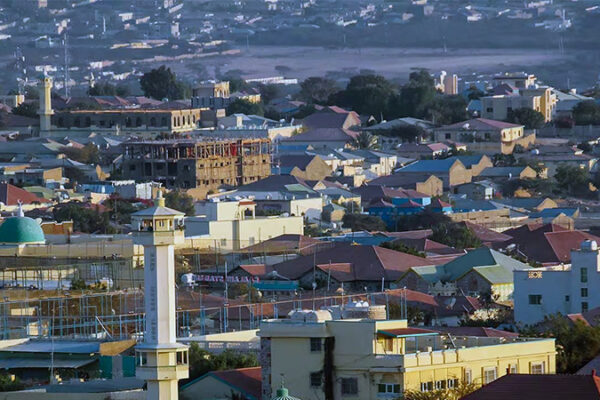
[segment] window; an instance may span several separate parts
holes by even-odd
[[[428,392],[433,390],[433,382],[429,381],[431,382],[422,382],[421,385],[421,392]]]
[[[568,302],[570,301],[570,296],[568,295],[565,296],[565,301]]]
[[[391,395],[400,393],[400,386],[399,384],[391,383],[383,383],[378,385],[378,394],[386,394]],[[396,397],[398,396],[393,396]]]
[[[310,338],[310,351],[313,352],[321,352],[322,350],[322,342],[321,338]]]
[[[580,282],[582,283],[586,283],[588,282],[587,269],[588,268],[581,268],[580,271]]]
[[[581,297],[588,297],[588,288],[581,288]]]
[[[322,373],[320,372],[314,372],[310,374],[310,386],[313,387],[320,387],[322,383]]]
[[[220,245],[223,246],[227,246],[227,239],[221,239],[220,241]]]
[[[536,294],[532,295],[529,295],[529,304],[532,305],[541,305],[542,303],[542,295]]]
[[[533,374],[544,374],[545,372],[545,363],[543,362],[538,362],[536,363],[531,363],[530,369],[530,373]]]
[[[490,383],[496,379],[497,375],[496,367],[486,367],[488,368],[484,368],[483,381],[484,385]]]
[[[469,369],[465,369],[464,376],[464,381],[468,384],[472,383],[472,371]]]
[[[451,389],[451,388],[455,388],[459,386],[459,380],[457,379],[448,379],[447,382],[447,387]]]
[[[581,312],[583,313],[588,311],[589,309],[589,307],[588,302],[582,302],[581,305]]]
[[[509,366],[509,370],[510,374],[514,374],[518,373],[518,371],[517,364],[510,364]]]
[[[446,133],[445,135],[445,139],[451,139],[451,134],[450,133]]]
[[[435,386],[436,390],[446,389],[446,380],[438,380],[436,381],[435,382]]]
[[[487,109],[486,107],[486,112],[491,113],[493,112],[493,107],[488,107]]]
[[[342,395],[357,395],[358,393],[358,382],[357,378],[341,378],[341,391]]]

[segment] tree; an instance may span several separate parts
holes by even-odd
[[[378,149],[378,140],[377,136],[373,135],[366,131],[362,131],[357,135],[353,141],[353,146],[359,149]]]
[[[63,147],[61,150],[68,158],[82,163],[89,164],[98,164],[100,161],[100,154],[98,148],[93,143],[89,143],[82,148],[70,147]]]
[[[539,129],[543,126],[545,122],[543,114],[538,111],[528,108],[517,108],[519,109],[509,110],[508,112],[506,121],[517,124],[524,125],[526,129]]]
[[[75,203],[69,203],[59,207],[55,207],[53,213],[54,220],[63,221],[72,220],[74,223],[74,230],[77,231],[87,233],[100,233],[105,234],[112,233],[116,233],[115,229],[110,224],[109,213],[101,213],[97,210],[94,210]]]
[[[599,354],[600,350],[600,326],[590,326],[579,320],[573,323],[564,316],[559,314],[547,316],[539,323],[532,327],[527,327],[521,331],[521,336],[526,337],[552,337],[556,339],[557,350],[556,365],[557,373],[571,374],[576,372],[591,360]]]
[[[163,65],[163,66],[145,73],[140,79],[140,85],[145,95],[159,100],[166,98],[170,100],[174,100],[183,99],[189,97],[190,88],[184,83],[177,80],[176,76],[170,69]]]
[[[403,399],[406,400],[459,400],[478,389],[478,385],[474,383],[468,383],[461,381],[459,381],[458,385],[453,388],[440,389],[424,392],[413,390],[405,391]]]
[[[195,379],[211,371],[225,370],[243,368],[260,366],[258,360],[255,354],[238,352],[228,349],[219,354],[214,354],[203,349],[196,343],[191,343],[189,350],[189,381]]]
[[[280,87],[277,85],[271,84],[265,85],[261,84],[258,88],[260,92],[263,104],[268,104],[273,100],[280,96],[280,91],[281,93]]]
[[[462,96],[454,95],[445,95],[441,96],[437,95],[429,104],[425,104],[426,114],[431,120],[437,124],[444,125],[452,124],[466,120],[468,117],[467,108],[467,104],[465,100]]]
[[[435,81],[425,69],[410,73],[408,83],[401,88],[399,96],[395,96],[390,107],[391,113],[395,116],[409,116],[417,118],[422,118],[426,116],[429,105],[433,102],[436,96]]]
[[[386,115],[388,106],[391,98],[397,90],[393,84],[380,75],[359,75],[351,78],[345,90],[333,94],[329,100],[330,104],[336,104],[350,108],[360,114],[379,116],[381,114]]]
[[[481,242],[477,236],[470,229],[464,225],[456,223],[441,223],[432,227],[433,234],[430,238],[431,240],[459,249],[476,248],[481,246]]]
[[[385,222],[380,218],[376,216],[367,215],[363,214],[358,214],[346,213],[343,217],[342,221],[344,227],[351,228],[352,231],[386,231],[387,229]]]
[[[485,93],[475,86],[471,85],[468,90],[468,95],[467,93],[468,100],[477,100],[486,95],[485,94]]]
[[[327,104],[329,98],[340,90],[335,81],[331,79],[318,77],[309,77],[300,84],[301,89],[298,96],[300,100],[304,101],[310,104]]]
[[[425,253],[418,251],[416,248],[406,245],[400,241],[392,241],[390,242],[385,242],[381,244],[381,247],[401,252],[421,257],[425,258],[426,257]]]
[[[575,121],[576,125],[600,125],[600,105],[592,100],[587,101],[583,101],[579,103],[574,107],[572,112],[574,121]]]
[[[255,115],[264,116],[264,109],[260,103],[254,103],[244,99],[238,98],[229,104],[227,108],[227,114],[229,115],[237,113],[240,113],[248,115]]]
[[[428,132],[423,128],[417,125],[404,125],[400,126],[397,126],[385,131],[378,131],[378,134],[390,137],[401,138],[403,142],[412,142],[419,141],[429,136]]]
[[[194,200],[191,196],[186,193],[182,191],[176,190],[168,192],[165,196],[165,205],[170,208],[183,212],[188,216],[191,216],[195,214],[194,204]]]
[[[566,191],[568,195],[577,196],[589,196],[589,189],[590,177],[589,172],[576,166],[562,164],[558,166],[554,177],[557,183],[558,187]]]
[[[125,86],[121,86],[123,85],[117,86],[113,85],[108,82],[99,82],[92,87],[88,89],[88,94],[91,96],[129,96],[129,89]]]
[[[12,109],[12,113],[16,115],[19,115],[31,118],[38,118],[37,111],[39,107],[39,103],[37,102],[25,102],[16,107]]]
[[[25,389],[26,386],[20,381],[18,377],[13,378],[9,375],[2,373],[4,374],[0,374],[0,392],[19,391]]]

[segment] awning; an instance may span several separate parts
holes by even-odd
[[[424,329],[416,328],[396,328],[398,329],[379,330],[377,331],[378,335],[390,337],[401,338],[405,337],[428,336],[435,336],[440,334],[438,332]]]

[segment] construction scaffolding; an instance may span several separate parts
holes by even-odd
[[[97,339],[124,339],[131,338],[142,339],[144,330],[144,305],[143,290],[133,289],[103,293],[87,293],[83,292],[66,296],[0,302],[0,339],[56,337],[58,338]],[[260,321],[264,319],[285,317],[290,311],[298,309],[319,309],[323,307],[339,306],[353,301],[364,300],[373,305],[386,305],[389,318],[389,304],[393,303],[399,306],[400,317],[406,317],[406,298],[404,289],[390,290],[383,292],[329,295],[312,297],[300,294],[284,300],[274,300],[256,303],[243,303],[232,299],[225,302],[222,298],[182,289],[178,291],[177,312],[177,336],[183,337],[235,331],[258,328]]]

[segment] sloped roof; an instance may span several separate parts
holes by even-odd
[[[0,183],[0,201],[6,205],[17,205],[19,201],[25,204],[30,204],[36,202],[44,202],[44,200],[36,195],[25,190],[7,183]]]
[[[443,265],[432,267],[414,267],[413,271],[420,275],[424,279],[430,283],[434,283],[438,281],[449,282],[455,281],[467,273],[474,269],[487,279],[492,283],[503,283],[512,281],[512,271],[517,270],[530,269],[531,267],[512,258],[496,251],[485,247],[481,247],[455,259]],[[505,279],[510,274],[510,281]]]
[[[314,251],[313,248],[322,248],[326,247],[324,242],[310,237],[298,234],[284,234],[278,236],[242,249],[241,252],[248,253],[254,253],[259,254],[303,252],[308,252],[310,255]]]
[[[472,393],[462,398],[462,400],[499,400],[516,399],[539,400],[563,400],[567,399],[588,400],[596,400],[600,399],[600,378],[594,375],[555,375],[512,374],[508,374],[484,386]]]
[[[416,183],[425,182],[433,176],[435,177],[435,175],[426,172],[420,173],[414,173],[412,172],[409,174],[402,173],[403,169],[399,173],[395,173],[391,175],[385,176],[380,177],[369,181],[369,186],[403,187],[410,188],[416,187]]]
[[[510,177],[508,176],[515,178],[519,177],[521,173],[525,170],[526,166],[519,167],[488,167],[482,170],[479,176],[482,177]]]
[[[518,333],[506,331],[501,330],[487,327],[472,327],[462,326],[448,327],[432,327],[431,329],[435,330],[441,333],[448,333],[452,335],[459,336],[489,337],[517,337],[520,335]]]
[[[479,239],[484,243],[489,243],[504,242],[510,240],[511,236],[507,235],[507,234],[494,231],[481,225],[476,224],[469,221],[460,222],[472,231],[478,239]]]
[[[308,272],[312,271],[313,265],[338,264],[351,264],[353,277],[359,281],[381,281],[383,276],[387,280],[396,280],[411,267],[416,266],[432,265],[431,260],[380,247],[355,245],[345,242],[334,242],[334,246],[311,255],[303,256],[276,264],[273,267],[278,273],[290,279],[297,279]]]
[[[419,160],[414,163],[400,169],[397,173],[410,172],[418,172],[422,173],[427,172],[433,173],[436,172],[449,172],[450,168],[458,161],[452,158],[446,158],[448,159],[436,160]]]
[[[240,392],[247,398],[253,400],[257,400],[261,398],[261,390],[262,384],[261,367],[252,367],[248,368],[244,368],[219,371],[212,371],[182,386],[180,390],[192,392],[194,385],[203,380],[210,377],[214,378],[226,384],[232,388],[232,390]]]
[[[318,142],[325,141],[342,141],[351,142],[358,134],[358,132],[351,131],[347,129],[339,128],[315,128],[306,132],[295,135],[289,138],[282,139],[281,142],[293,142],[314,141]],[[330,115],[337,115],[335,114],[327,114]]]
[[[558,225],[550,224],[541,225],[537,224],[528,224],[520,227],[507,230],[503,232],[513,238],[503,243],[498,243],[493,246],[496,248],[506,248],[509,244],[514,244],[518,246],[519,251],[527,257],[543,264],[549,265],[563,263],[570,263],[571,257],[571,250],[580,248],[581,243],[585,240],[594,240],[600,243],[600,237],[596,236],[584,231],[572,230],[572,231]]]
[[[332,112],[320,112],[314,113],[306,117],[302,121],[303,125],[310,129],[329,128],[346,128],[355,125],[360,125],[360,119],[356,113],[345,111],[341,113],[331,109]]]
[[[482,118],[476,118],[437,128],[437,130],[443,131],[454,130],[462,131],[463,130],[470,130],[474,131],[479,130],[499,130],[522,127],[524,125],[520,125],[506,122]]]

